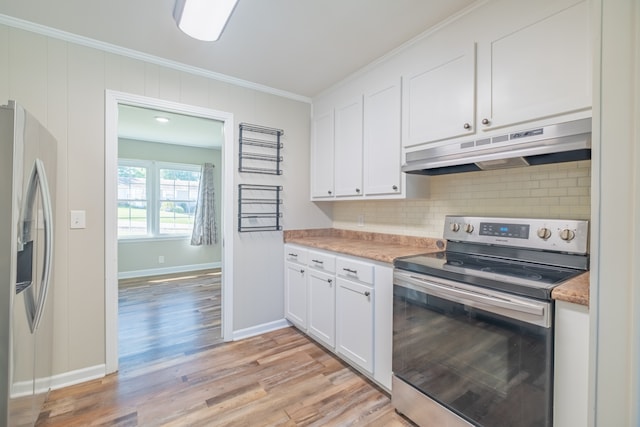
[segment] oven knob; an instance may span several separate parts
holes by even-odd
[[[450,226],[451,231],[456,232],[458,232],[460,228],[460,225],[457,223],[451,223]]]
[[[464,229],[467,233],[472,233],[474,229],[474,226],[471,224],[465,224]]]
[[[575,232],[571,230],[567,229],[563,229],[560,233],[560,237],[562,240],[569,241],[573,240],[575,236]]]
[[[539,238],[546,240],[550,238],[552,233],[550,229],[544,227],[537,230],[537,234]]]

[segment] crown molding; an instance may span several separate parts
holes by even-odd
[[[142,61],[187,73],[204,77],[242,87],[306,103],[311,103],[311,98],[241,79],[174,61],[141,52],[56,29],[39,24],[6,15],[0,13],[0,24],[27,31],[67,42]]]

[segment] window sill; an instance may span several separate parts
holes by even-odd
[[[180,240],[190,240],[191,236],[189,235],[177,235],[179,236],[171,235],[166,236],[142,237],[132,237],[118,238],[118,244],[123,243],[143,243],[163,241]]]

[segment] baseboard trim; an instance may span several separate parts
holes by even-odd
[[[282,319],[275,321],[258,325],[248,328],[238,330],[233,332],[233,340],[235,341],[255,336],[291,326],[291,324],[285,319]]]
[[[210,263],[188,265],[160,268],[120,272],[118,274],[118,279],[126,279],[161,275],[179,273],[202,270],[221,268],[222,264],[221,262],[216,262]]]
[[[57,389],[104,377],[106,374],[106,365],[103,364],[93,366],[76,370],[54,375],[51,379],[51,389]]]
[[[45,378],[38,378],[35,382],[35,394],[46,393],[49,389],[58,389],[88,381],[104,377],[106,374],[105,364],[95,366],[55,375]],[[11,389],[11,397],[14,398],[30,395],[34,392],[34,384],[31,380],[14,383]]]

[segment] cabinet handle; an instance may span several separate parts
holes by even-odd
[[[467,130],[471,129],[471,125],[468,123],[464,123],[463,128]]]
[[[393,185],[392,188],[395,192],[396,191],[398,190],[398,186],[397,185]]]
[[[355,189],[356,193],[360,193],[361,190],[358,188]]]
[[[490,124],[490,120],[486,118],[482,119],[481,123],[484,125],[488,125]]]
[[[343,268],[344,271],[354,274],[357,274],[357,270],[355,270],[347,268]]]
[[[297,259],[298,254],[292,253],[288,253],[288,255],[292,257],[296,257]]]
[[[319,264],[323,264],[323,261],[312,259],[312,262]]]
[[[367,298],[368,297],[370,296],[370,292],[369,291],[365,291],[364,294]]]

